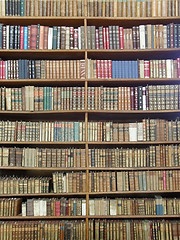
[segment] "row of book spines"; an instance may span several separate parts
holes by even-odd
[[[89,167],[143,167],[165,167],[180,166],[180,156],[179,151],[180,145],[160,145],[158,146],[151,146],[148,148],[136,148],[128,149],[124,148],[100,149],[97,148],[93,149],[88,149],[88,155]],[[60,167],[86,167],[85,153],[85,149],[60,149],[38,148],[0,148],[0,166],[19,167]]]
[[[51,168],[62,167],[64,168],[69,167],[85,167],[86,165],[85,154],[85,149],[67,148],[68,149],[35,148],[0,148],[0,166],[9,166],[14,167],[12,166],[23,167],[53,167]]]
[[[87,97],[87,101],[88,109],[99,110],[103,109],[104,110],[163,110],[176,109],[176,110],[180,108],[179,101],[179,85],[158,85],[154,86],[150,85],[145,87],[141,86],[137,87],[119,87],[115,88],[107,87],[88,87]]]
[[[0,49],[15,49],[26,50],[30,49],[32,50],[39,49],[43,50],[70,49],[85,49],[85,31],[84,26],[78,27],[79,28],[60,26],[52,26],[54,27],[36,25],[25,26],[13,25],[6,25],[0,24]]]
[[[174,1],[170,0],[156,1],[127,1],[98,1],[87,1],[87,16],[96,17],[155,17],[180,16],[180,4],[178,0]],[[65,16],[69,17],[74,16],[85,16],[85,8],[84,1],[71,1],[73,0],[65,1],[25,1],[21,0],[13,1],[7,1],[3,0],[1,4],[1,16],[60,16],[64,17]]]
[[[132,123],[122,123],[107,121],[109,122],[88,122],[87,130],[88,134],[88,141],[104,141],[111,142],[115,141],[126,142],[133,141],[137,142],[156,141],[179,141],[180,137],[180,128],[178,119],[169,121],[161,119],[142,119],[144,120]],[[7,121],[0,121],[0,141],[24,141],[22,142],[31,141],[38,141],[42,142],[55,141],[65,141],[69,142],[72,141],[76,141],[80,142],[85,140],[85,122],[43,122]]]
[[[85,60],[31,60],[22,59],[18,60],[14,60],[0,61],[0,79],[84,79],[85,77]]]
[[[65,16],[69,17],[73,17],[84,16],[85,5],[84,0],[73,0],[65,1],[59,0],[55,1],[47,0],[49,1],[39,0],[30,0],[32,1],[26,0],[28,1],[20,0],[14,0],[16,1],[10,0],[2,0],[0,7],[0,16],[36,16],[34,17],[43,16],[53,16],[58,17],[60,16],[65,17]]]
[[[138,87],[121,87],[117,88],[103,87],[88,87],[87,98],[88,102],[88,109],[93,110],[141,110],[177,110],[180,108],[179,104],[179,85],[158,85],[154,86],[150,85],[145,87],[140,86]],[[85,87],[64,87],[62,88],[26,86],[22,88],[8,88],[4,87],[0,88],[0,109],[10,111],[19,111],[64,110],[85,110]]]
[[[21,210],[22,203],[22,199],[20,198],[15,198],[17,199],[13,198],[9,199],[3,198],[5,199],[0,198],[0,216],[16,216],[20,214]]]
[[[73,198],[65,199],[67,198],[56,199],[52,198],[54,199],[27,199],[27,201],[22,203],[22,216],[85,216],[86,214],[86,199],[77,198]]]
[[[179,152],[180,150],[180,146],[178,145],[160,145],[158,146],[151,146],[148,148],[135,148],[129,149],[131,148],[125,149],[127,148],[97,149],[98,148],[88,150],[88,155],[89,167],[95,167],[99,168],[104,167],[111,167],[109,168],[118,167],[155,167],[180,166],[180,156]]]
[[[147,60],[125,61],[99,60],[88,60],[88,78],[153,78],[180,78],[180,61],[178,57],[176,60],[171,59],[157,60]],[[52,60],[31,60],[21,59],[19,60],[14,60],[0,61],[0,79],[70,79],[85,79],[85,60]]]
[[[78,173],[77,172],[62,174],[64,173],[60,173],[56,172],[58,173],[53,173],[53,189],[54,193],[71,192],[73,193],[84,192],[86,191],[86,173],[82,172]]]
[[[57,142],[62,141],[60,142],[69,141],[67,142],[73,141],[77,142],[86,140],[85,139],[85,124],[83,121],[75,122],[30,122],[20,121],[22,122],[14,121],[1,121],[0,124],[0,141],[41,141],[45,142],[52,141],[50,142],[57,141]]]
[[[56,110],[76,110],[74,109],[81,110],[85,109],[85,87],[62,87],[64,88],[56,87],[42,87],[26,86],[22,88],[1,88],[0,91],[1,97],[0,102],[0,106],[1,110],[27,111]]]
[[[124,0],[116,1],[111,1],[107,0],[103,1],[92,0],[94,1],[88,1],[87,4],[87,16],[94,17],[139,17],[137,18],[144,17],[160,17],[175,16],[179,16],[180,14],[180,2],[177,0],[160,0],[156,1],[152,0],[148,1],[142,0],[132,0],[122,1]]]
[[[180,36],[180,25],[178,24],[173,23],[166,25],[161,24],[159,25],[150,25],[152,24],[135,26],[131,28],[125,28],[117,26],[101,27],[96,28],[96,26],[87,26],[87,49],[108,49],[106,50],[113,49],[148,49],[171,48],[178,48],[180,45],[179,34]]]
[[[161,239],[157,236],[159,236],[163,239],[177,239],[180,235],[180,226],[179,221],[166,221],[162,220],[158,221],[153,220],[149,221],[140,220],[140,221],[133,220],[129,221],[129,220],[124,221],[120,220],[114,220],[114,218],[112,222],[112,220],[90,220],[88,224],[89,236],[89,240],[94,240],[92,239],[101,240],[108,240],[110,236],[113,236],[113,240],[123,239],[124,240],[135,239],[139,239],[139,236],[143,236],[142,240],[150,239],[148,240]]]
[[[164,198],[158,196],[155,199],[149,198],[144,199],[136,198],[131,199],[121,198],[112,199],[106,198],[89,199],[89,216],[98,215],[161,215],[178,215],[179,213],[180,200],[175,198],[174,199]],[[5,199],[0,199],[0,216],[16,216],[22,213],[22,216],[81,216],[86,215],[86,199],[77,198],[64,198],[56,199],[58,198],[48,199],[28,199],[23,203],[21,198],[13,199]]]
[[[10,177],[4,176],[6,177],[1,176],[0,181],[1,191],[0,189],[1,194],[19,194],[24,193],[22,194],[31,193],[49,193],[50,189],[50,178],[45,177],[41,177],[37,178],[38,177],[31,178],[33,177],[18,177],[12,176],[14,177]]]
[[[108,198],[100,198],[90,199],[89,202],[89,214],[90,216],[97,215],[108,215],[112,216],[123,215],[178,215],[180,212],[180,199],[168,199],[157,196],[156,197],[155,199],[149,198],[142,199],[138,198],[129,199],[123,198],[110,199]]]
[[[97,79],[105,78],[109,79],[120,78],[132,78],[136,79],[147,78],[180,78],[180,61],[178,57],[177,60],[168,59],[164,60],[147,60],[127,61],[123,61],[101,60],[88,60],[88,78],[99,78]]]
[[[128,171],[120,172],[90,172],[89,175],[89,192],[106,192],[127,191],[140,191],[169,190],[180,190],[178,181],[180,171],[176,170],[170,170],[168,171],[146,171],[126,172]]]
[[[104,141],[111,142],[127,142],[153,141],[170,141],[168,140],[177,141],[180,137],[180,131],[179,133],[180,128],[178,119],[174,121],[170,121],[159,119],[144,119],[138,122],[132,123],[117,123],[109,121],[107,122],[88,122],[87,133],[88,131],[88,141],[93,142],[100,141],[100,142]]]
[[[60,221],[18,221],[8,222],[4,221],[0,223],[1,225],[0,224],[1,233],[3,234],[1,240],[5,240],[6,239],[10,240],[19,239],[19,238],[23,240],[31,239],[38,240],[48,239],[49,236],[51,240],[52,239],[56,239],[67,240],[73,238],[71,239],[77,240],[81,239],[82,240],[86,240],[86,222],[83,220],[75,220],[69,221],[64,220]]]

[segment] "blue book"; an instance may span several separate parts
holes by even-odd
[[[49,91],[49,87],[46,87],[46,110],[49,110],[49,95],[50,95]]]
[[[49,110],[52,110],[52,91],[53,91],[51,86],[50,88],[49,86]]]
[[[121,75],[122,69],[121,65],[121,61],[118,61],[118,78],[121,79],[122,78]]]
[[[136,59],[135,64],[135,74],[136,78],[139,78],[138,69],[138,61]]]
[[[47,95],[47,87],[43,87],[43,104],[44,110],[47,110],[47,101],[46,103],[47,99],[46,101]]]
[[[25,79],[25,60],[22,60],[21,63],[21,70],[22,68],[21,75],[22,79]]]
[[[27,50],[27,46],[28,34],[28,27],[26,26],[24,26],[24,49]]]
[[[121,71],[122,69],[121,74],[121,78],[125,78],[125,61],[121,61]]]
[[[25,13],[24,9],[25,11],[25,0],[21,0],[20,5],[20,16],[24,16],[24,11]]]
[[[54,122],[54,141],[57,141],[57,129],[56,122]]]
[[[74,122],[74,141],[79,141],[79,122]]]
[[[130,61],[130,72],[129,70],[130,74],[130,78],[134,78],[134,74],[135,76],[134,71],[134,66],[133,62],[135,61]]]
[[[19,66],[19,79],[22,79],[22,60],[20,60],[22,59],[18,60]]]
[[[28,60],[24,59],[26,60],[22,60],[24,61],[24,78],[27,79],[28,79]]]
[[[118,63],[118,61],[116,61],[116,67],[115,65],[116,71],[116,78],[119,78],[119,73],[118,66],[119,68]]]
[[[152,50],[154,47],[154,42],[153,29],[153,25],[151,26],[152,30],[152,35],[151,33],[152,38],[151,43],[152,41]]]
[[[115,68],[114,70],[115,66],[115,61],[112,61],[112,78],[115,78]]]
[[[130,61],[124,61],[125,71],[125,78],[129,78],[129,73],[128,73],[130,70]]]

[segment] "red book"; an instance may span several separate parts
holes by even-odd
[[[109,29],[110,28],[106,27],[106,49],[110,49],[109,38]]]
[[[60,216],[60,200],[59,200],[55,202],[55,216]]]
[[[107,28],[103,27],[103,49],[107,49],[106,35],[106,29]]]
[[[5,67],[6,69],[5,62],[5,61],[2,61],[2,79],[5,79],[6,77],[6,70]]]
[[[104,60],[104,78],[106,78],[107,80],[108,76],[108,60]]]
[[[96,29],[96,49],[99,49],[99,31],[100,30]]]
[[[22,25],[20,28],[20,49],[23,49],[24,45],[24,28]]]
[[[135,109],[133,110],[138,110],[138,87],[135,87],[134,90],[134,104],[135,106],[134,105]]]
[[[103,78],[105,78],[105,73],[104,64],[104,60],[101,60],[101,78],[105,79]]]
[[[180,78],[180,58],[177,58],[177,77]]]
[[[44,26],[40,26],[39,37],[39,49],[42,49],[40,50],[44,49]]]
[[[120,49],[124,49],[124,40],[123,31],[123,27],[119,27],[119,37],[120,47],[119,45]]]
[[[31,28],[31,37],[30,48],[35,50],[37,47],[37,25],[32,25]]]
[[[97,78],[101,78],[100,67],[100,60],[96,60],[97,74]]]
[[[150,76],[150,62],[148,60],[144,60],[144,76],[145,78],[149,78]]]
[[[112,77],[112,60],[108,60],[108,78],[111,79]]]
[[[163,171],[163,190],[166,190],[166,173],[167,172]]]
[[[44,29],[44,49],[48,49],[48,26],[45,26]]]
[[[4,78],[2,76],[2,67],[3,61],[1,59],[0,64],[0,79]]]
[[[135,105],[134,92],[134,87],[129,88],[131,89],[130,93],[131,103],[131,110],[135,110]]]

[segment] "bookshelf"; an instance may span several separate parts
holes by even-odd
[[[13,228],[20,228],[18,237],[20,237],[24,224],[35,230],[34,236],[27,233],[36,239],[42,239],[43,234],[48,238],[48,233],[54,231],[61,236],[61,239],[70,239],[71,234],[76,235],[75,239],[90,240],[107,239],[108,232],[114,236],[110,239],[128,239],[133,236],[140,237],[137,232],[144,234],[142,239],[147,238],[157,230],[158,234],[167,239],[169,230],[172,239],[180,236],[180,214],[177,202],[177,209],[175,214],[162,213],[148,214],[144,209],[149,208],[143,203],[137,203],[139,210],[142,206],[140,214],[113,214],[114,209],[119,207],[109,206],[109,200],[143,200],[148,199],[153,201],[152,208],[161,207],[173,203],[165,201],[179,201],[180,157],[180,87],[179,83],[180,73],[177,62],[180,55],[180,47],[133,49],[88,49],[88,26],[102,27],[119,26],[130,29],[134,26],[147,25],[158,25],[179,24],[180,18],[180,1],[174,1],[179,7],[178,13],[167,16],[121,16],[115,15],[106,17],[100,14],[96,16],[91,7],[103,3],[117,4],[117,1],[92,1],[84,0],[84,14],[77,16],[6,16],[0,15],[0,23],[7,25],[19,25],[23,26],[34,25],[51,26],[84,27],[85,49],[0,49],[0,57],[7,65],[8,72],[8,60],[20,61],[18,59],[37,61],[51,61],[53,66],[55,61],[66,61],[67,71],[71,71],[67,66],[71,60],[84,61],[83,73],[79,70],[79,77],[71,77],[67,73],[58,78],[56,73],[50,77],[51,70],[42,78],[25,78],[17,79],[13,76],[9,78],[0,77],[1,99],[0,118],[0,197],[4,202],[11,198],[21,199],[26,205],[26,215],[31,211],[28,216],[23,215],[21,209],[17,216],[4,216],[0,212],[1,223],[0,232],[7,231],[13,232]],[[90,89],[104,87],[111,89],[157,86],[178,86],[178,91],[168,98],[174,102],[172,108],[166,106],[163,110],[149,110],[149,106],[145,109],[127,109],[124,102],[124,109],[114,109],[110,102],[105,107],[104,102],[108,100],[107,94],[102,100],[100,110],[95,107],[97,103]],[[164,76],[158,77],[154,76],[133,78],[134,77],[97,77],[97,61],[95,68],[89,70],[89,61],[105,60],[120,61],[137,61],[141,60],[154,61],[169,59],[175,61],[174,70],[171,77]],[[2,96],[2,89],[16,89],[24,95],[22,88],[26,86],[33,86],[37,88],[51,87],[53,93],[49,96],[58,101],[53,95],[57,94],[53,89],[58,88],[64,93],[56,109],[47,110],[43,109],[26,110],[19,107],[25,103],[25,97],[18,105],[17,109],[13,110],[13,101],[9,98]],[[42,216],[33,216],[32,210],[27,200],[47,200],[57,202],[61,199],[72,200],[72,199],[85,200],[85,204],[78,209],[78,214],[71,215],[66,213]],[[65,89],[77,87],[77,95],[84,87],[84,97],[80,94],[77,99],[81,99],[83,103],[76,102],[76,108],[72,110]],[[50,186],[46,192],[36,191],[35,180],[44,178],[49,179]],[[18,124],[24,122],[30,128],[22,134],[28,135],[27,139],[19,135]],[[124,173],[123,183],[128,185],[129,189],[120,190],[118,186],[118,173]],[[96,206],[96,200],[102,200],[107,204],[103,213],[99,215],[92,213],[101,207],[99,202]],[[19,193],[9,193],[3,190],[6,183],[11,190],[19,187]],[[130,123],[136,124],[136,141],[131,134]],[[124,141],[116,135],[123,123]],[[45,94],[37,99],[34,93],[33,104],[49,97]],[[121,124],[113,131],[108,125],[100,126],[104,123]],[[72,123],[82,123],[81,128],[73,127],[61,127]],[[153,120],[160,125],[148,126],[147,119]],[[13,181],[16,175],[20,183],[13,185],[8,182]],[[92,153],[97,150],[111,149],[110,152]],[[138,123],[147,124],[141,128],[142,132],[138,133]],[[131,180],[132,174],[134,180],[140,182],[138,186],[132,184]],[[161,92],[160,102],[169,95]],[[143,184],[147,182],[154,186],[154,190]],[[33,122],[41,122],[42,126],[34,127]],[[33,137],[28,131],[37,132],[37,138]],[[33,183],[28,191],[28,182],[30,178]],[[157,119],[167,120],[161,126]],[[54,180],[53,177],[56,173],[62,176]],[[65,229],[61,233],[57,233],[60,226]],[[71,205],[62,206],[75,211]],[[92,129],[91,123],[101,130]],[[126,236],[121,235],[121,229],[126,232]],[[58,131],[64,131],[63,139]],[[93,173],[93,184],[89,179]],[[90,200],[94,200],[94,205],[90,206]],[[86,176],[84,180],[80,179],[80,175]],[[7,110],[9,102],[12,110]],[[93,133],[93,138],[89,137],[89,132]],[[124,209],[132,206],[124,204]],[[166,131],[161,139],[160,134],[165,131]],[[9,239],[13,240],[15,236],[11,235]],[[93,189],[95,180],[97,187]],[[115,103],[115,93],[112,99]],[[56,240],[58,235],[52,235]],[[81,184],[84,191],[80,191]],[[60,127],[52,124],[61,124]],[[80,148],[83,152],[77,153]],[[73,71],[78,70],[73,66]],[[50,206],[55,209],[55,204]],[[54,137],[54,131],[58,137]],[[36,205],[43,209],[42,205]],[[82,215],[83,210],[87,213]],[[4,179],[10,177],[6,182]],[[177,101],[177,108],[174,106]],[[7,105],[2,109],[3,104]],[[43,127],[44,122],[48,123]],[[103,6],[101,11],[105,11]],[[33,152],[28,152],[30,148]],[[116,158],[116,163],[112,164]],[[58,166],[58,161],[62,163]],[[102,182],[106,182],[105,187]]]

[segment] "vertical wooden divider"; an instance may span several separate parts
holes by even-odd
[[[88,117],[87,108],[88,110],[87,103],[87,99],[88,83],[87,78],[88,80],[88,67],[87,50],[87,22],[86,18],[87,14],[87,0],[85,0],[85,16],[84,20],[85,34],[85,144],[86,162],[86,198],[86,240],[90,239],[89,238],[88,233],[89,233],[88,229],[89,221],[88,223],[89,207],[89,173],[88,166],[89,168],[88,157]]]

